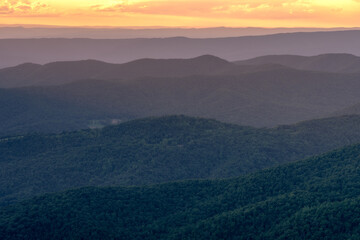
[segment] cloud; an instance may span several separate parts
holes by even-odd
[[[0,3],[0,14],[5,15],[10,15],[8,14],[17,15],[21,15],[38,14],[39,12],[46,11],[47,7],[49,7],[45,4],[39,1],[21,0],[2,0]]]
[[[110,4],[98,4],[90,7],[91,11],[100,13],[113,15],[129,13],[136,14],[165,15],[177,16],[204,17],[225,17],[236,18],[240,17],[245,18],[264,18],[271,17],[282,18],[286,16],[290,16],[310,14],[317,10],[309,0],[275,0],[271,1],[255,0],[222,0],[224,1],[216,0],[208,1],[198,0],[196,1],[176,0],[174,1],[121,1]]]
[[[360,8],[358,4],[360,0],[270,0],[266,1],[260,0],[177,0],[170,1],[160,0],[127,1],[114,0],[91,6],[89,11],[95,14],[114,17],[123,16],[152,16],[157,17],[161,16],[190,18],[195,19],[223,19],[224,23],[228,20],[257,20],[261,21],[268,20],[292,20],[301,19],[309,21],[312,19],[316,20],[321,19],[330,19],[347,18],[355,11],[360,12]]]
[[[13,10],[7,6],[5,5],[0,5],[0,14],[9,14],[13,12]]]
[[[360,11],[360,0],[240,0],[89,0],[0,0],[0,17],[16,18],[29,17],[53,17],[58,24],[99,25],[116,25],[137,26],[154,25],[198,26],[202,25],[223,26],[267,26],[272,24],[278,26],[314,26],[318,23],[324,26],[338,26],[344,23],[351,26],[356,25]],[[35,20],[40,22],[45,20]]]
[[[211,11],[211,8],[216,6],[223,1],[218,0],[206,1],[198,0],[193,1],[179,0],[175,0],[173,1],[120,1],[114,4],[100,4],[91,6],[91,10],[98,12],[109,13],[136,13],[141,14],[164,15],[169,15],[178,16],[198,14],[204,13],[205,14]]]

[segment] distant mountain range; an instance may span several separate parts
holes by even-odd
[[[287,54],[311,56],[326,53],[347,53],[356,55],[360,55],[360,51],[358,43],[360,42],[360,31],[356,30],[350,31],[287,33],[262,36],[250,36],[226,38],[218,38],[196,39],[181,37],[170,38],[132,39],[67,39],[61,38],[45,39],[0,39],[0,68],[9,67],[28,62],[43,64],[56,61],[66,61],[92,59],[115,63],[123,63],[142,58],[192,58],[197,56],[209,54],[218,56],[229,61],[243,60],[260,56],[278,54]]]
[[[307,56],[285,55],[275,55],[258,57],[253,59],[245,60],[236,62],[236,64],[241,65],[257,65],[274,64],[278,64],[289,67],[301,70],[321,71],[325,72],[348,73],[360,73],[360,57],[349,54],[321,54],[323,55],[305,57]]]
[[[251,69],[258,70],[258,67],[236,67],[236,65],[214,56],[206,55],[191,59],[142,59],[123,64],[112,64],[94,60],[75,61],[65,62],[56,62],[43,65],[27,63],[21,65],[0,70],[0,87],[6,88],[11,87],[19,87],[37,85],[59,85],[72,82],[77,80],[92,79],[104,80],[115,79],[132,79],[148,77],[155,77],[159,78],[172,77],[183,77],[195,75],[208,75],[223,74],[239,71],[251,71]]]
[[[254,27],[242,28],[229,28],[225,27],[205,28],[161,28],[155,27],[139,28],[111,28],[71,27],[34,26],[33,26],[0,25],[0,38],[4,39],[7,38],[59,38],[81,38],[104,39],[117,39],[140,38],[162,38],[177,37],[202,38],[217,38],[230,37],[251,36],[273,34],[283,33],[304,32],[335,31],[359,30],[360,28],[258,28]]]
[[[0,138],[0,205],[31,197],[46,192],[60,191],[82,186],[143,185],[188,179],[217,179],[237,176],[284,163],[296,161],[312,155],[323,153],[339,147],[360,142],[360,116],[348,116],[316,120],[270,129],[259,129],[221,123],[213,120],[193,118],[182,116],[171,116],[160,118],[153,118],[130,121],[119,125],[100,129],[48,135],[40,134]]]
[[[356,145],[306,160],[259,172],[235,179],[208,181],[192,181],[178,182],[145,187],[114,187],[100,188],[90,187],[53,194],[49,194],[16,204],[0,210],[0,237],[5,240],[26,239],[141,239],[254,239],[359,239],[360,231],[358,219],[360,218],[360,187],[359,166],[360,146]]]
[[[122,64],[114,64],[93,60],[54,62],[43,65],[30,63],[27,63],[12,67],[0,69],[0,88],[9,88],[39,85],[59,85],[86,79],[109,80],[119,79],[126,80],[149,77],[158,78],[163,78],[184,77],[197,75],[202,76],[237,75],[245,73],[257,72],[290,68],[308,71],[316,71],[336,73],[360,73],[360,57],[348,54],[325,54],[321,55],[308,57],[291,55],[281,55],[265,56],[247,60],[239,61],[232,63],[212,55],[205,55],[190,59],[141,59]]]

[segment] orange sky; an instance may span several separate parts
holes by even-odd
[[[162,0],[0,0],[0,24],[33,24],[75,26],[150,26],[213,27],[217,26],[240,27],[360,27],[360,0],[273,0],[269,1],[247,0],[172,0],[168,1]]]

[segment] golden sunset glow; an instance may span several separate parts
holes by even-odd
[[[156,0],[0,0],[0,24],[31,24],[81,26],[151,26],[212,27],[216,26],[239,27],[255,26],[260,27],[358,27],[360,22],[360,0],[275,0],[269,1],[247,0],[176,0],[172,1]]]

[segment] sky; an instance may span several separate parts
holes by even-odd
[[[266,1],[248,0],[174,0],[167,1],[163,0],[0,0],[0,24],[33,24],[67,26],[99,26],[134,27],[151,27],[155,26],[168,27],[189,27],[193,28],[212,27],[263,27],[267,28],[282,27],[360,27],[360,0],[270,0]]]

